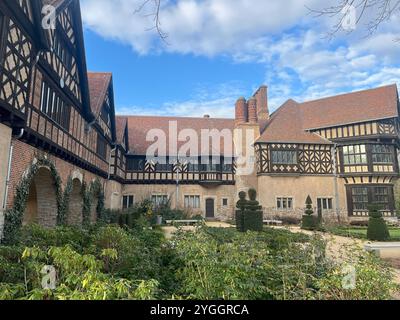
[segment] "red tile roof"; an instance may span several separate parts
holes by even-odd
[[[260,137],[257,142],[266,143],[283,142],[294,143],[318,143],[325,144],[330,142],[308,131],[313,129],[326,128],[354,123],[358,123],[389,118],[399,117],[397,85],[392,85],[384,87],[356,92],[302,103],[298,103],[290,99],[278,109],[271,117]]]
[[[345,94],[318,100],[306,102],[301,104],[302,112],[303,110],[304,129],[316,129],[354,123],[371,121],[381,119],[398,117],[398,98],[397,85],[393,85]]]
[[[274,113],[272,115],[263,132],[257,142],[266,143],[300,143],[323,144],[330,144],[329,141],[322,138],[315,134],[307,132],[303,128],[303,120],[302,111],[299,104],[292,100],[288,100]]]
[[[127,119],[124,117],[116,117],[116,139],[117,143],[121,144],[123,140],[126,126],[127,126]]]
[[[173,126],[176,122],[178,135],[183,129],[190,129],[194,130],[199,138],[199,147],[198,154],[201,154],[201,132],[206,129],[210,130],[215,129],[221,131],[228,128],[230,134],[228,137],[230,146],[230,150],[226,150],[230,155],[233,151],[233,142],[232,138],[234,126],[234,119],[199,118],[177,117],[165,117],[143,116],[117,116],[117,126],[123,126],[123,122],[122,119],[126,119],[128,123],[130,153],[138,155],[146,155],[147,148],[155,142],[146,142],[146,137],[150,130],[155,129],[160,129],[166,134],[167,140],[167,156],[169,153],[169,127],[171,123]],[[209,155],[219,155],[224,153],[224,139],[220,139],[220,152],[214,149],[209,150]],[[187,142],[188,140],[182,142],[178,142],[178,149]]]
[[[90,103],[92,112],[96,117],[100,112],[102,107],[112,78],[112,73],[88,72],[89,91],[90,95]]]

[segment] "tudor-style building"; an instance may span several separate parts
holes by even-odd
[[[321,212],[325,218],[342,220],[366,219],[368,203],[381,203],[386,217],[395,216],[394,186],[399,176],[398,154],[399,144],[399,102],[396,84],[389,86],[302,103],[289,100],[271,115],[268,106],[267,87],[262,85],[250,99],[240,98],[235,105],[235,118],[229,119],[134,116],[115,116],[112,74],[87,72],[79,0],[2,0],[0,7],[0,232],[5,218],[22,223],[37,222],[49,228],[61,223],[76,224],[97,220],[97,197],[104,193],[106,207],[114,209],[127,208],[147,197],[157,203],[170,200],[173,207],[184,208],[207,218],[233,219],[238,192],[256,188],[266,217],[286,216],[301,217],[307,195],[311,196],[316,210]],[[56,8],[56,28],[42,28],[42,8],[46,4]],[[188,140],[197,141],[196,148],[184,149]],[[90,217],[84,203],[90,193]],[[157,149],[150,158],[148,152],[158,143]],[[212,142],[204,147],[203,141]]]
[[[6,0],[0,2],[0,189],[0,230],[3,222],[5,210],[14,208],[17,213],[22,215],[22,223],[37,222],[49,227],[57,225],[62,205],[68,205],[67,224],[82,224],[83,196],[83,187],[89,188],[95,180],[105,185],[105,181],[109,176],[109,168],[111,149],[116,137],[112,82],[110,74],[87,73],[79,1],[47,0]],[[55,28],[42,28],[42,7],[46,5],[52,5],[56,10]],[[91,209],[91,220],[95,220],[96,200]],[[24,190],[22,182],[29,178],[28,189]],[[68,197],[68,203],[62,203]]]
[[[399,101],[396,84],[384,87],[301,103],[289,100],[284,104],[271,116],[256,142],[258,186],[265,212],[270,215],[301,214],[307,196],[311,195],[316,209],[321,211],[324,215],[341,216],[344,221],[348,217],[352,220],[368,216],[367,204],[376,203],[382,205],[384,215],[388,217],[395,216],[394,186],[399,176],[398,154],[399,142]]]

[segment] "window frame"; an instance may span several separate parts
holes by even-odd
[[[288,149],[272,149],[271,152],[271,163],[274,165],[298,165],[299,161],[298,150]],[[290,153],[292,154],[291,161],[286,155],[286,159],[284,159],[284,154],[286,153]],[[274,158],[274,154],[281,155],[281,156],[280,160],[278,155],[277,157],[279,158],[275,159]]]
[[[357,144],[353,145],[346,145],[342,147],[343,159],[343,165],[348,166],[368,165],[368,154],[367,145],[365,144]],[[357,160],[361,160],[358,163]],[[353,159],[353,162],[350,160]]]
[[[201,196],[199,195],[184,195],[184,208],[187,209],[201,209]]]
[[[125,210],[129,209],[133,207],[135,203],[135,196],[133,195],[123,195],[122,200],[122,209]],[[128,201],[125,201],[126,200]],[[133,201],[130,201],[131,200]]]
[[[275,201],[276,209],[277,211],[286,212],[293,211],[295,207],[294,202],[295,202],[295,198],[292,196],[277,196]],[[285,209],[283,205],[285,203],[286,203],[286,207]],[[289,202],[291,203],[291,206],[288,206]],[[280,203],[280,205],[277,204]],[[279,201],[281,202],[278,202]]]
[[[167,204],[169,200],[169,196],[166,194],[152,194],[151,199],[152,202],[155,207],[159,207],[159,206]],[[162,202],[158,201],[159,198],[162,198]],[[154,201],[154,198],[156,198],[156,201]]]
[[[372,163],[375,165],[390,165],[394,164],[394,159],[393,148],[391,145],[379,144],[372,144],[371,147]],[[389,156],[390,160],[388,161],[376,161],[375,158],[377,156]],[[378,150],[373,150],[377,147],[381,147],[386,148],[388,149],[386,151]]]
[[[365,185],[359,184],[347,186],[347,196],[348,212],[349,216],[358,216],[357,212],[358,213],[368,212],[367,208],[368,204],[378,204],[384,206],[380,211],[387,212],[395,213],[395,205],[394,186],[391,184],[367,184]],[[355,194],[353,190],[358,188],[365,189],[364,193],[359,195]],[[375,190],[383,188],[387,189],[386,194],[380,194],[375,191]],[[354,196],[360,196],[364,197],[364,201],[354,201]],[[356,208],[356,203],[363,203],[365,204],[363,208]],[[382,198],[378,198],[376,197],[386,197],[385,201],[382,201]]]
[[[320,196],[318,197],[317,198],[317,202],[316,200],[317,206],[317,211],[319,208],[319,201],[321,201],[322,207],[321,205],[322,212],[326,212],[333,211],[334,209],[333,197],[330,197]],[[326,208],[324,208],[324,200],[326,204]]]
[[[228,207],[229,205],[229,198],[224,197],[223,199],[222,197],[222,207]],[[224,203],[226,200],[226,204]]]

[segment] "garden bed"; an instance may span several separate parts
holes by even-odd
[[[367,227],[358,227],[354,226],[348,227],[343,226],[341,227],[334,227],[328,228],[328,230],[327,231],[333,234],[340,236],[348,237],[360,239],[367,239]],[[388,227],[391,238],[387,241],[391,242],[396,241],[400,241],[400,228],[390,227]]]

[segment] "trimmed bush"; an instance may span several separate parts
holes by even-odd
[[[312,200],[310,196],[308,196],[306,200],[306,205],[305,214],[303,215],[302,222],[302,229],[312,231],[317,229],[318,227],[318,218],[313,216],[314,210],[313,212],[312,204]]]
[[[247,202],[246,196],[247,196],[245,192],[240,192],[239,195],[239,201],[237,201],[236,208],[239,210],[236,210],[235,217],[236,222],[237,230],[241,232],[245,232],[244,229],[244,213]]]
[[[368,240],[375,241],[386,241],[390,239],[390,235],[385,221],[382,216],[382,214],[380,211],[381,207],[376,205],[371,205],[368,207],[370,216],[369,221],[367,235]]]
[[[244,232],[251,231],[263,231],[263,217],[262,208],[259,203],[256,199],[257,197],[257,193],[255,189],[250,189],[248,192],[249,198],[250,200],[246,203],[243,220],[244,228]]]

